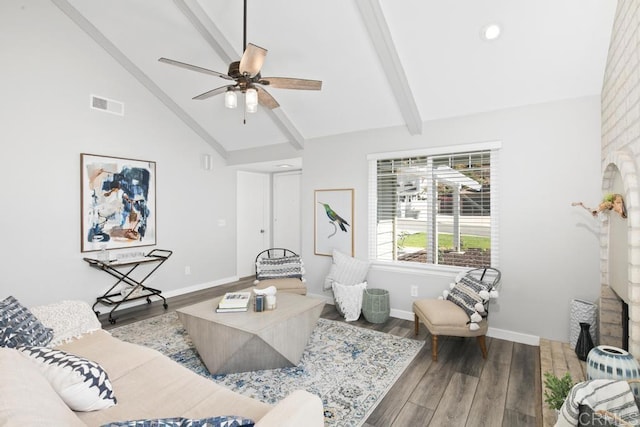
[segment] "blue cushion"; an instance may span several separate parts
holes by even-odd
[[[254,426],[254,421],[238,416],[217,416],[213,417],[200,419],[189,419],[180,417],[156,419],[138,420],[115,422],[105,424],[100,427],[239,427],[243,426],[250,427]]]
[[[25,345],[30,346],[41,346],[46,345],[53,339],[53,329],[45,327],[33,314],[16,299],[11,295],[0,302],[0,346],[12,348]]]

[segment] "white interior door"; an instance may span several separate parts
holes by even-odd
[[[286,248],[300,254],[301,248],[301,237],[300,233],[301,221],[301,171],[296,172],[273,174],[273,203],[274,207],[273,222],[273,246]]]
[[[247,277],[255,274],[255,258],[258,253],[270,246],[270,214],[270,201],[271,197],[270,184],[270,178],[268,174],[238,171],[237,178],[237,277]]]

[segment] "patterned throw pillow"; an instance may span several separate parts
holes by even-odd
[[[469,315],[472,321],[480,321],[476,318],[471,318],[476,314],[486,318],[486,310],[479,311],[477,304],[485,305],[489,298],[490,285],[475,278],[469,275],[462,277],[450,291],[446,298],[459,306]]]
[[[33,315],[29,309],[25,307],[16,299],[12,295],[0,302],[0,346],[5,347],[13,348],[26,345],[47,345],[51,340],[53,336],[52,329],[44,327],[40,321]]]
[[[252,420],[237,416],[218,416],[214,417],[201,419],[188,419],[180,417],[172,418],[124,421],[105,424],[100,427],[242,427],[251,427],[255,425]]]
[[[25,356],[36,363],[45,377],[67,405],[74,411],[90,411],[108,408],[116,404],[116,399],[108,375],[100,365],[92,361],[62,351],[49,348],[37,347],[21,347],[17,349]]]
[[[304,272],[303,263],[299,255],[291,256],[273,258],[260,258],[256,263],[256,279],[259,280],[278,279],[283,278],[297,278],[302,279]]]

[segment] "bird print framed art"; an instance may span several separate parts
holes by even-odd
[[[354,189],[323,189],[321,190],[315,190],[314,207],[314,227],[315,255],[322,255],[331,256],[334,249],[354,257],[354,235],[353,230],[354,214],[353,210],[354,202]]]

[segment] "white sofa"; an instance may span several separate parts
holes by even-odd
[[[72,411],[53,388],[34,362],[14,348],[0,347],[0,426],[99,426],[118,421],[180,417],[196,419],[227,415],[241,416],[253,420],[257,427],[281,427],[292,426],[319,427],[324,425],[323,407],[320,398],[303,390],[296,391],[274,406],[240,395],[196,374],[154,350],[119,340],[104,330],[98,329],[67,340],[54,348],[98,363],[108,375],[118,404],[104,409],[89,411]],[[39,312],[34,308],[34,314]]]

